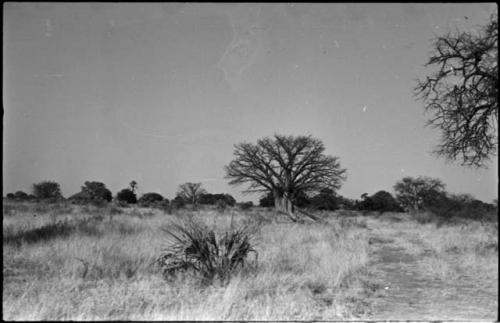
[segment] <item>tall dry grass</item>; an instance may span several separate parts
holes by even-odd
[[[3,318],[7,320],[309,320],[314,319],[341,320],[355,317],[353,298],[361,297],[364,274],[368,260],[368,246],[367,231],[360,220],[347,223],[333,217],[324,224],[303,224],[279,223],[273,220],[273,215],[261,210],[241,211],[181,211],[170,216],[158,210],[130,208],[120,213],[75,207],[69,213],[47,212],[33,217],[30,211],[21,210],[3,217],[4,231],[4,283]],[[255,248],[259,253],[259,265],[255,270],[237,273],[225,286],[215,285],[201,288],[196,279],[189,274],[177,276],[174,281],[166,281],[154,263],[167,241],[160,228],[176,217],[192,217],[221,232],[235,224],[253,223],[261,228]]]

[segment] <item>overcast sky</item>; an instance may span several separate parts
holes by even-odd
[[[497,197],[498,159],[494,159],[487,170],[474,170],[451,164],[430,154],[439,139],[439,131],[427,127],[423,104],[411,95],[417,79],[432,71],[423,67],[431,50],[431,38],[456,28],[472,31],[485,24],[497,7],[492,4],[285,4],[67,3],[4,3],[4,47],[3,102],[4,106],[3,181],[4,194],[18,190],[30,191],[31,184],[45,179],[59,182],[66,197],[79,191],[85,180],[103,181],[115,194],[132,180],[138,181],[140,193],[157,192],[173,199],[178,185],[188,181],[201,182],[210,193],[230,193],[238,200],[257,200],[258,196],[240,194],[244,187],[230,187],[224,177],[224,166],[232,160],[233,144],[279,133],[297,135],[310,134],[324,141],[327,154],[339,157],[349,176],[339,193],[350,198],[359,198],[362,193],[372,194],[379,190],[391,191],[395,182],[405,176],[428,176],[440,178],[452,193],[470,193],[488,203]]]

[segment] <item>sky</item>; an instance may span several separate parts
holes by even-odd
[[[393,192],[394,183],[406,176],[428,176],[441,179],[450,193],[468,193],[488,203],[498,196],[498,158],[494,157],[486,169],[470,169],[431,155],[440,138],[439,130],[425,126],[429,117],[413,94],[416,81],[434,70],[425,67],[434,37],[456,29],[472,31],[485,24],[497,8],[493,3],[391,4],[318,3],[314,4],[132,3],[4,3],[3,72],[3,194],[19,190],[30,191],[32,184],[45,180],[58,181],[66,197],[78,192],[85,181],[102,181],[114,194],[134,180],[138,182],[139,193],[156,192],[173,199],[179,185],[186,182],[201,182],[210,193],[230,193],[237,199],[258,201],[259,195],[242,194],[245,186],[232,187],[224,177],[224,168],[233,158],[234,145],[243,141],[252,142],[275,133],[289,135],[311,135],[324,141],[325,154],[339,157],[341,166],[347,169],[347,179],[338,193],[351,199],[382,190]]]

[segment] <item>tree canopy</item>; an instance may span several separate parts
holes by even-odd
[[[449,160],[460,160],[463,165],[480,167],[498,151],[498,18],[496,14],[478,33],[464,32],[449,33],[434,40],[433,47],[434,51],[425,65],[434,67],[438,69],[423,80],[419,80],[414,92],[425,104],[425,110],[432,115],[427,124],[441,130],[441,142],[435,151],[438,155],[443,156]]]
[[[293,216],[294,209],[293,204],[299,193],[310,194],[328,188],[335,191],[340,188],[342,181],[346,178],[345,174],[346,170],[341,168],[338,157],[329,156],[324,154],[325,148],[321,140],[308,136],[288,136],[275,134],[274,136],[260,139],[254,144],[245,142],[235,145],[234,158],[225,168],[226,172],[226,178],[230,179],[230,185],[248,184],[248,188],[244,192],[272,192],[275,199],[276,210]]]

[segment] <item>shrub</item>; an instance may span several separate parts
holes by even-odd
[[[99,182],[91,181],[86,181],[81,188],[81,192],[77,193],[67,199],[76,204],[92,204],[98,206],[103,206],[112,200],[112,195],[111,191],[106,188],[104,183]]]
[[[60,188],[60,186],[57,182],[51,181],[41,181],[43,182],[33,184],[33,194],[37,199],[44,200],[50,202],[55,202],[63,199]]]
[[[127,188],[123,189],[117,193],[116,198],[118,201],[122,201],[127,203],[130,204],[135,204],[137,203],[137,199],[136,195],[131,189]]]
[[[233,228],[228,232],[218,234],[203,224],[190,219],[178,223],[174,223],[167,228],[161,229],[167,234],[167,238],[170,244],[163,252],[157,261],[161,268],[165,277],[170,278],[179,271],[192,270],[200,275],[204,283],[209,284],[218,278],[221,283],[228,282],[233,272],[247,264],[247,258],[250,253],[254,253],[257,261],[257,253],[252,245],[252,241],[256,234],[256,227],[243,225],[238,228]]]
[[[12,200],[16,197],[15,196],[13,193],[8,193],[6,196],[7,199]]]
[[[14,199],[17,201],[25,201],[30,200],[30,196],[26,193],[22,191],[17,191],[12,195],[14,195]]]
[[[249,201],[245,202],[239,203],[239,206],[241,210],[247,210],[251,209],[254,205],[252,201]]]
[[[144,194],[139,198],[138,203],[140,206],[145,207],[155,206],[156,204],[165,200],[163,196],[157,193],[147,193],[145,194]],[[168,205],[168,199],[167,201],[166,199],[167,203]]]
[[[264,207],[274,207],[275,205],[274,197],[271,191],[269,193],[262,197],[259,201],[259,206]]]
[[[216,209],[220,212],[224,212],[227,207],[227,205],[225,201],[223,200],[217,200],[216,205]]]

